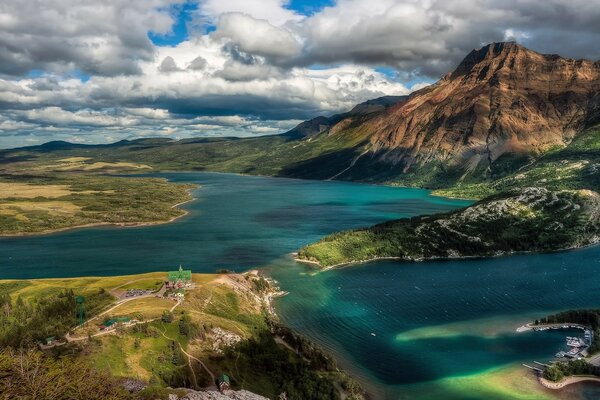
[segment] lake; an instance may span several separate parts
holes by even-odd
[[[181,264],[197,272],[211,272],[223,268],[240,271],[261,267],[291,294],[276,301],[277,311],[286,323],[336,354],[342,365],[355,375],[379,398],[519,398],[521,389],[524,398],[547,396],[520,366],[521,362],[546,359],[561,348],[566,332],[515,333],[515,328],[521,324],[554,311],[577,307],[600,307],[600,281],[595,272],[600,266],[600,247],[569,252],[523,255],[483,260],[425,262],[418,263],[378,262],[319,273],[292,260],[289,253],[329,233],[398,218],[446,211],[465,206],[468,202],[431,196],[428,191],[341,182],[308,181],[211,173],[156,174],[177,182],[194,182],[203,186],[194,192],[195,200],[183,206],[190,214],[170,224],[131,228],[106,227],[79,229],[44,236],[0,239],[0,278],[33,278],[131,274],[171,269]],[[597,398],[600,394],[597,386],[586,385],[563,391],[562,398]]]

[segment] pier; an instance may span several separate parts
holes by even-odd
[[[532,361],[536,364],[543,367],[550,367],[550,365],[535,361]]]
[[[543,369],[538,368],[533,366],[528,365],[524,363],[521,365],[531,370],[533,370],[539,373],[543,373]]]

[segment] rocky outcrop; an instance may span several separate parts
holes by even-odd
[[[269,399],[245,390],[233,391],[235,390],[227,390],[223,392],[213,391],[197,391],[189,390],[183,397],[179,397],[176,395],[170,395],[169,400],[239,400],[269,400]]]
[[[600,121],[600,62],[568,59],[555,55],[543,55],[527,49],[515,43],[492,43],[470,53],[453,72],[448,74],[435,84],[415,92],[406,100],[373,114],[361,124],[362,131],[368,132],[368,145],[372,159],[392,165],[404,172],[413,171],[430,162],[437,161],[463,170],[465,174],[476,171],[484,173],[487,167],[504,154],[538,154],[555,146],[564,146],[585,128]],[[341,120],[329,128],[330,132],[343,136],[346,129],[341,124],[348,123]]]

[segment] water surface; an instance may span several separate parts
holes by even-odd
[[[321,182],[208,173],[161,174],[177,182],[194,182],[203,186],[193,194],[198,199],[183,206],[190,214],[170,224],[135,228],[108,227],[79,229],[45,236],[0,239],[0,278],[33,278],[129,274],[166,270],[182,264],[196,272],[213,272],[221,267],[238,271],[261,267],[276,278],[289,295],[277,301],[277,310],[284,321],[335,353],[344,365],[380,398],[536,398],[546,395],[519,367],[522,361],[543,360],[560,349],[566,332],[516,333],[514,329],[521,324],[554,311],[571,308],[600,306],[600,246],[572,252],[523,255],[493,259],[421,263],[379,262],[313,274],[314,270],[293,262],[287,254],[329,233],[397,218],[445,211],[464,206],[467,202],[434,197],[425,190],[387,187],[339,182]],[[563,398],[599,398],[598,387],[587,385],[585,389],[573,388],[563,391]]]

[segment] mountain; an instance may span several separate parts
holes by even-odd
[[[330,129],[341,121],[350,119],[353,122],[363,122],[374,113],[385,111],[390,107],[402,101],[406,100],[409,96],[385,96],[374,99],[368,100],[355,106],[353,109],[348,112],[334,115],[330,117],[320,116],[301,123],[283,135],[295,139],[311,138]]]
[[[558,146],[564,146],[586,128],[600,122],[600,62],[567,59],[554,55],[542,55],[511,42],[491,44],[470,53],[453,72],[449,73],[435,84],[413,93],[407,99],[374,114],[358,125],[349,118],[344,118],[329,128],[326,134],[341,137],[352,131],[368,131],[368,140],[361,155],[365,162],[353,161],[357,167],[371,164],[387,165],[397,175],[419,172],[423,175],[423,168],[439,167],[436,173],[452,171],[454,180],[474,174],[480,177],[493,175],[497,166],[503,166],[508,158],[517,165],[527,163],[530,156],[536,156]],[[349,169],[337,178],[351,177],[355,172]]]
[[[567,191],[550,191],[544,188],[529,187],[511,190],[499,195],[488,198],[465,209],[449,213],[391,221],[368,228],[338,233],[326,237],[300,250],[298,255],[299,259],[316,263],[323,267],[365,261],[380,258],[396,258],[406,260],[438,259],[493,256],[518,252],[559,250],[579,247],[600,242],[600,194],[589,190]]]

